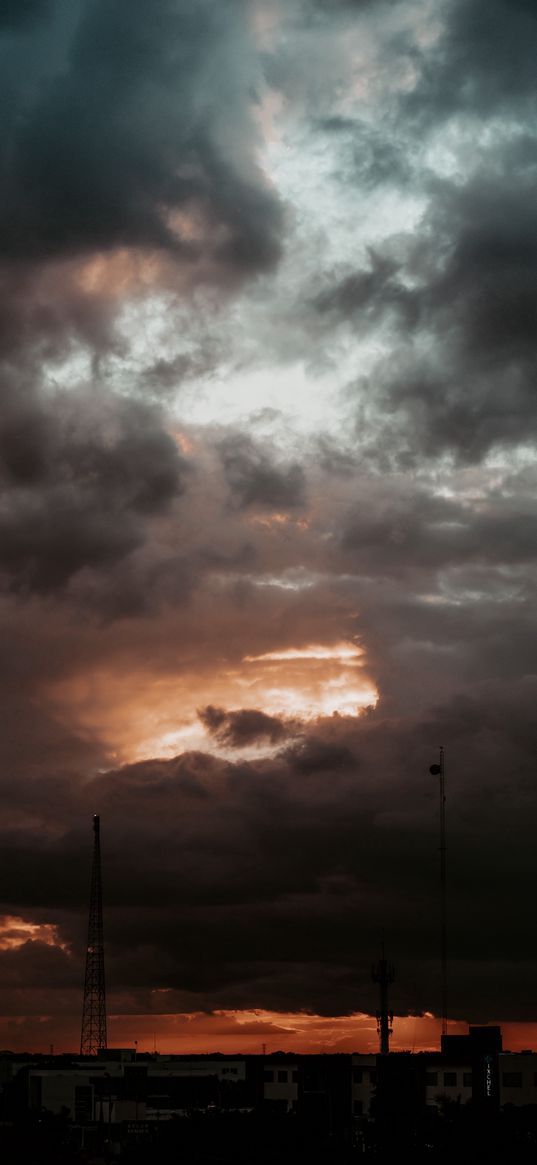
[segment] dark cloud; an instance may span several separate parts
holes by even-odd
[[[349,519],[343,534],[343,546],[363,568],[367,565],[376,574],[418,570],[426,572],[437,569],[461,568],[468,564],[482,565],[489,569],[508,562],[513,569],[517,563],[533,563],[536,555],[535,520],[529,496],[522,496],[513,503],[513,499],[494,496],[477,510],[463,505],[458,500],[432,496],[426,489],[407,492],[402,486],[398,497],[391,491],[377,491],[374,508],[357,505]]]
[[[456,1017],[533,1019],[536,948],[529,927],[535,823],[535,471],[517,448],[535,439],[535,260],[534,9],[522,3],[415,5],[320,2],[271,7],[157,0],[148,13],[141,0],[3,5],[1,89],[5,126],[0,203],[2,407],[0,442],[2,824],[0,875],[5,913],[55,927],[66,949],[35,939],[0,955],[0,981],[12,1014],[53,1015],[59,995],[73,1003],[82,980],[92,813],[102,814],[108,966],[116,1011],[266,1008],[340,1014],[376,1008],[370,969],[382,928],[397,971],[393,1007],[411,1013],[438,1009],[437,788],[427,772],[441,740],[448,751],[451,1007]],[[298,440],[252,385],[251,424],[192,426],[187,403],[214,373],[234,393],[234,377],[271,359],[288,379],[295,413],[308,409],[302,382],[352,381],[324,432]],[[379,706],[360,716],[293,720],[293,695],[352,703],[362,686],[378,688]],[[173,749],[194,730],[195,707],[215,749],[237,750],[232,761],[195,751],[121,766],[121,760]],[[359,643],[365,655],[346,661],[300,655],[299,647]],[[277,183],[298,206],[285,224]],[[286,229],[290,260],[275,271]],[[289,715],[273,712],[289,691]]]
[[[157,0],[149,29],[144,4],[116,0],[112,6],[97,0],[3,5],[0,27],[0,93],[4,130],[1,150],[0,238],[3,242],[0,269],[0,351],[10,360],[12,377],[40,379],[72,357],[91,362],[91,375],[101,372],[100,360],[128,356],[129,343],[118,324],[124,298],[158,287],[182,296],[195,284],[216,287],[223,298],[245,278],[272,267],[278,262],[284,228],[282,204],[258,165],[259,131],[256,118],[262,77],[242,0],[227,6]],[[137,368],[127,389],[147,394],[207,370],[215,358],[201,350],[185,362],[151,358],[142,385]]]
[[[339,13],[359,14],[375,8],[382,9],[387,9],[391,6],[401,3],[401,0],[301,0],[306,10],[318,11],[329,17]]]
[[[236,504],[242,508],[257,506],[280,510],[292,509],[305,504],[305,477],[303,469],[298,463],[284,464],[278,463],[274,456],[244,433],[238,433],[226,437],[220,444],[219,449],[227,481]]]
[[[397,723],[378,716],[319,724],[311,741],[270,761],[234,764],[189,753],[168,762],[150,761],[108,774],[40,809],[45,839],[54,821],[56,834],[36,846],[28,830],[3,840],[1,861],[6,910],[33,917],[59,924],[80,968],[83,945],[88,841],[81,827],[93,806],[102,813],[107,942],[114,991],[147,1000],[146,985],[172,990],[172,1009],[189,998],[194,1007],[260,1007],[278,1010],[310,1008],[323,1014],[342,1014],[371,1007],[369,968],[382,922],[397,969],[394,1006],[418,1012],[438,1007],[437,936],[437,786],[428,772],[439,738],[447,742],[451,907],[452,1006],[456,1015],[474,1019],[535,1019],[531,980],[537,952],[526,927],[534,831],[533,784],[534,730],[528,732],[527,714],[535,699],[535,684],[513,688],[508,700],[498,686],[458,700],[423,719]],[[32,943],[25,952],[7,960],[6,969],[30,962],[53,957]],[[525,988],[506,996],[519,971]],[[64,956],[57,955],[61,972],[71,982]],[[515,902],[511,893],[512,877],[520,888]],[[475,871],[486,881],[486,896]]]
[[[76,976],[80,964],[69,958],[68,954],[57,947],[38,941],[29,940],[13,950],[0,951],[0,982],[6,995],[18,990],[26,993],[39,988],[47,981],[54,984],[54,992],[59,992],[68,988],[77,987]]]
[[[228,711],[210,705],[198,712],[199,717],[209,732],[219,743],[236,748],[247,747],[262,741],[268,741],[273,744],[278,743],[291,734],[296,726],[277,717],[272,716],[255,709],[243,709]]]
[[[373,86],[376,117],[371,119],[368,100],[339,104],[335,90],[324,89],[324,107],[316,104],[309,125],[313,141],[328,143],[344,206],[353,188],[364,198],[375,189],[382,201],[387,188],[422,202],[422,213],[410,230],[401,229],[395,210],[392,238],[387,227],[378,243],[359,242],[333,273],[317,271],[305,294],[313,314],[310,343],[321,328],[320,360],[340,319],[348,320],[357,338],[376,341],[384,357],[369,376],[357,376],[361,444],[369,437],[380,466],[417,467],[421,458],[450,454],[468,463],[479,461],[492,449],[512,447],[535,434],[535,257],[534,253],[535,91],[533,76],[537,22],[533,5],[500,1],[471,5],[455,0],[413,21],[409,5],[396,5],[388,22],[372,9],[363,26],[372,40],[374,65],[364,84]],[[377,93],[374,82],[380,61],[387,83]],[[334,81],[330,59],[322,84]],[[351,36],[354,27],[348,11],[344,18]],[[330,26],[329,5],[324,6],[327,22]],[[363,414],[369,418],[364,437]],[[356,201],[358,227],[361,202]]]
[[[33,60],[36,78],[20,80],[10,72],[11,132],[3,142],[9,166],[0,203],[0,230],[4,255],[21,260],[41,260],[124,247],[158,248],[196,262],[207,252],[215,262],[246,273],[271,264],[278,258],[281,212],[276,197],[267,189],[254,160],[255,134],[250,114],[255,69],[240,2],[223,8],[216,4],[175,3],[157,0],[149,28],[143,3],[118,0],[113,4],[80,2],[68,16],[60,6],[55,18],[63,23],[64,58],[59,62]],[[192,230],[173,216],[180,211],[206,220],[203,236],[196,244]]]
[[[379,321],[394,316],[399,326],[403,328],[415,328],[419,320],[419,300],[414,291],[405,286],[401,279],[401,269],[396,260],[388,255],[382,255],[371,250],[369,268],[347,276],[339,283],[318,293],[313,302],[314,308],[322,314],[339,315],[352,318],[355,323],[366,330]]]
[[[366,335],[373,329],[388,329],[391,352],[379,362],[367,380],[360,379],[355,387],[358,397],[368,394],[381,410],[379,451],[432,457],[447,451],[469,463],[481,460],[492,447],[517,445],[535,434],[536,417],[533,385],[537,368],[535,337],[536,260],[536,218],[533,194],[533,172],[537,146],[532,138],[526,137],[490,152],[466,183],[436,180],[431,183],[429,209],[416,233],[387,242],[380,251],[370,250],[369,265],[320,290],[312,303],[326,325],[338,319],[348,319],[359,334]]]
[[[372,190],[385,184],[404,190],[408,185],[413,175],[412,161],[408,154],[408,142],[397,141],[386,127],[378,128],[356,119],[333,117],[319,123],[318,128],[321,132],[339,136],[341,140],[340,147],[341,164],[344,174],[351,173],[354,181],[360,184],[360,188],[366,191]]]
[[[203,341],[197,348],[192,351],[181,353],[171,359],[159,359],[146,369],[143,376],[145,390],[155,389],[158,393],[175,390],[186,381],[213,373],[223,356],[222,346],[215,341],[211,342],[204,337]]]
[[[2,8],[0,12],[0,28],[9,29],[25,28],[36,20],[43,18],[47,15],[51,8],[53,0],[3,0]]]
[[[329,510],[331,537],[321,561],[333,573],[332,590],[253,592],[233,620],[235,659],[253,642],[285,643],[315,642],[315,633],[337,638],[346,586],[354,611],[359,600],[368,656],[383,696],[379,710],[358,720],[338,716],[301,727],[302,740],[286,745],[276,758],[234,764],[198,753],[116,769],[84,783],[62,774],[71,766],[87,772],[99,764],[94,733],[69,742],[63,725],[49,721],[50,738],[41,737],[48,780],[27,770],[31,756],[11,751],[13,771],[25,773],[8,802],[17,827],[6,829],[1,848],[5,911],[56,923],[73,946],[72,977],[82,965],[89,843],[82,824],[97,809],[102,812],[109,958],[114,992],[135,1008],[308,1007],[327,1015],[375,1007],[369,972],[382,919],[399,972],[393,1002],[401,1010],[433,1010],[438,1004],[436,944],[436,788],[427,774],[439,740],[448,748],[454,1010],[468,1019],[533,1017],[530,987],[536,953],[525,938],[527,902],[511,903],[511,877],[528,886],[533,830],[535,619],[527,566],[534,553],[531,471],[515,475],[476,509],[459,499],[432,495],[430,488],[408,480],[372,479],[362,469],[337,478],[348,499]],[[176,658],[230,656],[229,623],[219,624],[228,599],[206,593],[174,623],[164,620],[151,628],[160,676],[181,667]],[[67,674],[60,650],[73,653],[72,677],[126,649],[113,626],[104,633],[88,628],[88,644],[80,645],[80,628],[50,627],[50,646],[24,641],[18,627],[6,641],[9,656],[18,640],[34,686],[25,695],[39,693],[38,678]],[[229,746],[278,739],[283,722],[258,710],[209,708],[202,718]],[[148,681],[148,623],[129,627],[131,658],[139,651]],[[315,524],[298,548],[296,538],[281,545],[305,558],[323,546]],[[278,551],[258,538],[258,569],[275,564]],[[469,893],[472,870],[487,868],[486,893],[478,882]],[[517,976],[528,990],[504,995]],[[507,918],[500,942],[497,935],[497,910]],[[318,618],[331,602],[335,624]],[[172,993],[150,998],[149,984]],[[326,505],[325,491],[317,481],[314,493]],[[475,937],[475,911],[483,922]],[[430,709],[439,694],[444,706]]]
[[[46,591],[62,586],[81,568],[107,566],[123,559],[144,541],[146,523],[151,516],[165,511],[184,488],[185,463],[170,435],[163,429],[157,412],[141,403],[66,393],[51,402],[39,399],[31,392],[8,393],[0,426],[0,471],[4,479],[6,507],[0,520],[1,540],[0,563],[13,589]]]
[[[407,103],[420,120],[432,121],[459,111],[478,114],[486,118],[495,112],[509,112],[522,102],[528,114],[534,105],[533,59],[537,48],[537,23],[535,7],[530,0],[482,0],[469,6],[462,0],[450,0],[445,9],[446,25],[435,49],[422,56],[422,79]]]
[[[463,188],[447,185],[436,192],[430,218],[431,232],[426,242],[431,270],[418,293],[400,293],[402,305],[410,304],[424,334],[429,334],[435,346],[433,359],[415,355],[402,356],[400,371],[384,372],[383,399],[408,417],[408,432],[414,431],[424,453],[431,455],[448,449],[469,462],[481,459],[491,447],[514,445],[534,436],[536,419],[533,384],[537,367],[535,341],[535,215],[528,170],[517,165],[518,182],[514,185],[506,157],[499,172],[480,173]],[[391,311],[395,294],[388,283],[381,292],[387,311]],[[408,327],[411,321],[408,309],[403,323]]]

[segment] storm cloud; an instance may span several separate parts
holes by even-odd
[[[247,97],[257,78],[242,4],[220,5],[157,0],[150,24],[144,4],[117,1],[113,4],[80,1],[69,7],[59,2],[33,9],[37,19],[6,22],[4,87],[10,132],[4,138],[4,168],[10,159],[0,207],[0,231],[4,255],[14,260],[41,260],[120,247],[163,248],[198,260],[208,244],[216,260],[252,270],[276,259],[281,218],[278,203],[265,186],[253,155],[255,131]],[[207,220],[203,241],[196,243],[190,231],[172,216],[180,211],[199,213]],[[44,53],[52,41],[54,53]]]
[[[503,1002],[505,1019],[522,1020],[532,1014],[529,968],[536,952],[527,935],[524,903],[513,904],[503,861],[519,881],[529,876],[532,825],[525,812],[532,795],[532,760],[535,732],[519,731],[535,696],[535,686],[512,694],[509,704],[491,690],[460,700],[420,721],[319,724],[306,743],[284,750],[274,760],[232,763],[191,753],[167,762],[147,762],[102,776],[79,791],[64,789],[61,838],[55,837],[53,809],[44,810],[45,836],[36,848],[32,833],[4,839],[2,865],[17,882],[17,910],[56,924],[72,955],[50,954],[37,943],[18,953],[2,955],[5,988],[18,981],[29,990],[39,984],[37,958],[60,960],[65,968],[55,984],[61,990],[73,962],[80,971],[84,938],[77,911],[83,914],[86,886],[80,818],[98,803],[107,826],[103,836],[109,954],[119,1010],[122,996],[144,998],[150,975],[154,993],[171,992],[171,1011],[180,997],[185,1010],[256,1007],[279,1011],[309,1009],[318,1014],[345,1014],[371,1006],[369,967],[380,921],[389,930],[391,951],[399,966],[394,1001],[399,1009],[418,1012],[439,1007],[436,956],[436,785],[428,772],[432,736],[449,738],[451,873],[453,892],[461,895],[452,922],[452,993],[457,1016],[485,1021],[494,1018],[496,964],[512,992],[511,1003]],[[519,973],[528,989],[513,991]],[[166,1000],[155,993],[152,1006],[162,1008]],[[511,765],[508,795],[505,786],[505,764]],[[489,860],[501,848],[504,857],[500,863]],[[475,929],[475,909],[480,911],[479,934]],[[66,864],[74,874],[66,883]]]
[[[187,1015],[258,1010],[345,1018],[377,1007],[369,972],[383,932],[398,973],[391,1002],[399,1017],[439,1013],[437,787],[428,770],[443,743],[447,757],[450,1001],[453,1020],[535,1022],[536,947],[527,922],[534,874],[536,639],[535,407],[537,252],[534,60],[537,22],[529,2],[295,0],[288,5],[247,0],[159,0],[150,8],[136,0],[4,4],[0,19],[1,93],[4,116],[0,205],[0,580],[2,791],[0,970],[7,1040],[31,1040],[31,1016],[64,1016],[66,1046],[77,1046],[84,956],[92,813],[102,819],[107,962],[112,1013],[148,1024],[158,1012],[183,1031]]]

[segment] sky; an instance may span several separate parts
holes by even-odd
[[[470,1023],[502,1022],[509,1047],[537,1046],[537,936],[534,930],[537,736],[536,567],[537,14],[530,0],[151,0],[84,0],[4,0],[0,14],[0,377],[0,616],[1,628],[0,1047],[76,1049],[79,1042],[94,812],[101,816],[110,1043],[171,1051],[374,1050],[377,997],[370,973],[383,941],[396,970],[394,1048],[436,1046],[440,1008],[438,842],[438,784],[428,769],[446,749],[449,904],[449,1010],[452,1032]]]

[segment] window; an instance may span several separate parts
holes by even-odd
[[[425,1076],[425,1080],[426,1086],[436,1086],[438,1083],[438,1072],[426,1072]]]
[[[463,1072],[463,1086],[472,1088],[473,1083],[472,1072]]]
[[[445,1087],[457,1087],[457,1073],[451,1071],[449,1072],[444,1072],[443,1078],[443,1082]]]
[[[277,1077],[279,1083],[288,1083],[288,1074],[287,1070],[278,1070]]]
[[[363,1102],[360,1100],[354,1100],[353,1105],[353,1112],[355,1116],[361,1116],[363,1113]]]
[[[522,1087],[522,1072],[504,1072],[502,1078],[504,1087]]]
[[[264,1072],[264,1078],[265,1082],[273,1082],[274,1080],[274,1073],[272,1069],[265,1069]]]
[[[358,1084],[362,1084],[363,1080],[363,1074],[362,1069],[353,1069],[353,1083]]]

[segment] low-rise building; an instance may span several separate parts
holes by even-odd
[[[297,1062],[285,1060],[279,1061],[268,1059],[264,1062],[263,1075],[263,1093],[264,1101],[272,1107],[281,1111],[290,1112],[296,1109],[298,1100],[299,1075]]]
[[[528,1105],[537,1105],[537,1053],[527,1051],[518,1053],[502,1052],[499,1057],[499,1103],[502,1108],[507,1105],[523,1106]]]
[[[373,1054],[353,1054],[351,1058],[351,1096],[352,1112],[354,1117],[368,1117],[372,1115],[372,1103],[375,1095],[377,1082],[377,1056]]]

